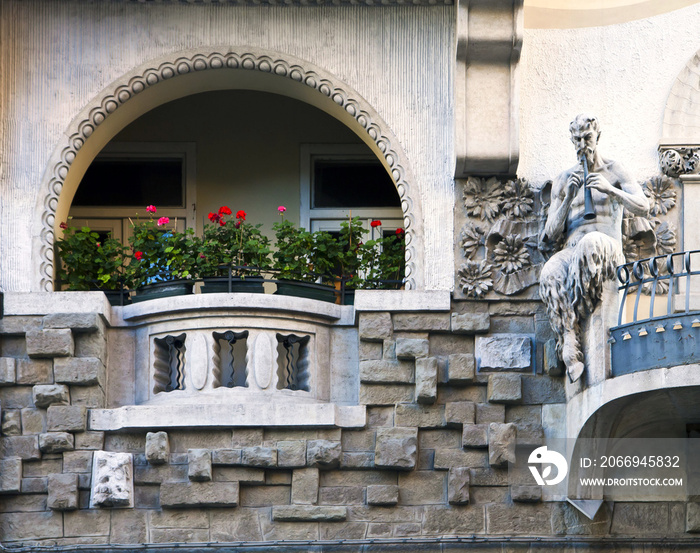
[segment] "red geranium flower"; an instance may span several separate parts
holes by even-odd
[[[227,206],[223,206],[221,207],[220,207],[218,212],[220,216],[221,215],[231,215],[232,213],[232,211]]]
[[[143,256],[143,252],[139,251],[137,251],[134,253],[134,257],[138,260],[142,260]]]
[[[403,228],[398,228],[395,233],[395,234],[400,236],[404,234],[405,232]]]
[[[217,222],[220,218],[220,217],[218,214],[210,212],[208,216],[209,220],[213,222]]]
[[[219,221],[219,225],[221,226],[225,226],[226,223],[224,219],[222,219]]]
[[[382,224],[380,220],[372,220],[370,224],[371,227],[374,228],[381,226],[381,224]]]
[[[59,224],[60,228],[66,230],[64,229],[68,229],[68,225],[64,222],[63,222]]]
[[[236,215],[236,218],[242,221],[245,221],[246,217],[246,215],[245,211],[241,210],[239,210]]]

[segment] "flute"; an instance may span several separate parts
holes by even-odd
[[[584,213],[583,218],[586,220],[592,220],[596,218],[596,215],[593,203],[592,192],[587,183],[588,177],[588,164],[585,155],[580,156],[583,169],[584,204]]]

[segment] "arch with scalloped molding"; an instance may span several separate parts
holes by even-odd
[[[679,144],[696,145],[700,144],[700,50],[698,50],[679,74],[670,91],[664,113],[661,145],[668,144]]]
[[[144,64],[124,75],[105,89],[74,119],[55,150],[43,179],[42,190],[37,209],[41,216],[34,234],[35,289],[52,292],[54,273],[54,242],[59,222],[65,219],[79,182],[95,156],[124,127],[154,107],[185,96],[210,90],[243,89],[271,92],[301,100],[330,114],[355,132],[372,150],[392,177],[400,198],[406,233],[406,289],[420,289],[424,288],[423,267],[422,212],[418,190],[410,185],[413,181],[406,156],[388,127],[374,110],[356,91],[327,72],[309,63],[292,57],[258,49],[247,48],[238,52],[221,48],[175,53]]]

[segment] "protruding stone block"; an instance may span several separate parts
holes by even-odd
[[[242,454],[241,449],[216,449],[212,451],[212,465],[222,465],[229,466],[241,464],[241,456]]]
[[[389,468],[401,470],[412,470],[415,468],[417,456],[417,436],[418,432],[417,428],[405,428],[397,427],[393,428],[378,428],[375,445],[375,466],[381,468]]]
[[[241,450],[241,465],[259,467],[273,467],[277,466],[277,451],[273,448],[258,446],[253,447],[246,447]]]
[[[419,403],[430,404],[435,403],[437,396],[437,388],[438,366],[437,359],[433,357],[431,358],[424,358],[416,359],[415,364],[416,394],[416,401]]]
[[[490,328],[490,317],[489,313],[466,313],[462,314],[458,313],[451,313],[451,329],[453,333],[464,334],[487,333]]]
[[[77,332],[94,332],[101,328],[103,325],[97,313],[57,313],[46,315],[43,319],[43,329],[71,329]]]
[[[50,432],[39,434],[39,447],[42,452],[47,453],[57,453],[65,451],[69,451],[74,449],[74,435],[66,432]]]
[[[405,338],[396,338],[395,352],[397,359],[413,359],[427,357],[429,354],[429,340],[425,339]]]
[[[160,503],[162,508],[207,507],[235,507],[239,501],[239,482],[230,482],[219,481],[215,482],[163,482],[160,487]]]
[[[484,448],[488,446],[488,424],[466,424],[463,426],[462,439],[462,448]]]
[[[32,389],[33,401],[35,406],[39,408],[45,409],[52,405],[63,404],[68,404],[70,399],[68,386],[59,384],[52,384],[50,385],[35,385]]]
[[[18,457],[10,457],[12,458],[0,459],[0,494],[18,493],[21,487],[22,473],[22,460]]]
[[[475,359],[473,354],[453,354],[448,356],[447,369],[449,382],[455,384],[460,384],[471,383],[475,377]]]
[[[535,503],[542,500],[542,490],[540,486],[528,485],[511,485],[511,497],[514,502],[529,503]]]
[[[191,481],[208,481],[212,480],[212,460],[211,451],[207,449],[188,449],[188,476]]]
[[[73,510],[78,509],[78,474],[50,474],[48,477],[48,498],[47,505],[49,509],[62,511]]]
[[[47,430],[52,431],[81,432],[86,429],[87,421],[87,409],[83,406],[51,405],[47,411]]]
[[[462,401],[458,402],[448,402],[445,406],[445,420],[448,425],[455,426],[459,426],[467,424],[473,424],[475,420],[475,413],[476,409],[474,403],[470,401]]]
[[[6,410],[2,411],[0,428],[3,436],[17,436],[22,434],[21,419],[19,410],[11,409],[13,410]]]
[[[72,356],[74,353],[74,340],[70,329],[51,329],[47,330],[29,330],[26,334],[26,339],[27,353],[30,358],[42,358],[63,357]]]
[[[480,371],[527,371],[531,369],[532,363],[532,350],[531,339],[528,335],[512,334],[498,334],[475,338],[475,353]]]
[[[514,423],[490,423],[488,435],[489,441],[489,464],[492,466],[500,466],[509,463],[515,463],[516,459],[515,453],[517,429]]]
[[[436,331],[450,332],[450,317],[449,313],[430,314],[428,313],[397,313],[393,315],[393,323],[395,331]]]
[[[448,503],[455,505],[463,505],[469,503],[470,469],[467,467],[455,467],[448,470]]]
[[[0,386],[13,386],[16,382],[16,359],[9,357],[0,357]]]
[[[50,384],[54,382],[53,373],[53,361],[50,359],[18,359],[16,363],[16,370],[17,384],[29,385],[42,384]]]
[[[362,313],[359,319],[359,336],[361,340],[368,341],[382,342],[385,339],[391,338],[392,334],[392,326],[391,315],[388,313]]]
[[[17,457],[21,458],[25,460],[40,459],[41,455],[38,445],[38,436],[11,436],[0,438],[0,458]]]
[[[170,454],[170,446],[167,432],[161,431],[159,432],[149,432],[146,434],[145,453],[147,461],[152,465],[156,465],[168,463]],[[239,454],[239,461],[240,459],[240,452]]]
[[[360,378],[361,382],[372,383],[414,383],[414,364],[408,361],[390,360],[382,359],[384,360],[372,360],[360,361]]]
[[[293,504],[304,504],[311,505],[316,504],[318,500],[319,484],[319,470],[315,468],[294,469],[292,476],[291,500]]]
[[[399,485],[384,485],[376,484],[367,486],[367,501],[368,505],[379,506],[392,506],[398,504],[399,498]]]
[[[440,428],[446,426],[445,419],[445,407],[442,405],[425,405],[409,403],[396,405],[395,412],[396,425],[402,427],[435,428]]]
[[[311,467],[316,467],[325,469],[336,468],[339,466],[342,451],[341,442],[325,440],[310,440],[307,444],[307,465]]]
[[[64,383],[74,385],[87,386],[98,385],[104,387],[105,377],[105,367],[103,363],[99,358],[92,357],[57,358],[54,362],[54,380],[58,383]]]
[[[521,376],[518,374],[491,374],[488,379],[487,396],[489,401],[495,403],[501,403],[508,404],[519,403],[522,399],[522,387]]]
[[[302,522],[337,522],[347,520],[347,507],[333,506],[317,506],[295,505],[293,506],[275,506],[272,510],[272,520],[277,521]]]
[[[100,451],[95,451],[92,466],[92,485],[90,501],[90,507],[134,507],[133,471],[133,457],[131,453],[124,453]]]
[[[289,440],[277,442],[278,460],[278,467],[292,468],[303,467],[306,465],[306,442],[302,440]]]

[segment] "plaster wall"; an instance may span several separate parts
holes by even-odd
[[[453,262],[450,243],[443,238],[452,234],[453,114],[451,73],[453,35],[452,6],[408,7],[248,7],[215,4],[189,5],[67,1],[61,2],[39,1],[30,2],[4,1],[0,23],[3,45],[0,55],[2,129],[0,142],[0,290],[28,291],[32,286],[32,233],[40,227],[42,186],[53,154],[75,116],[93,99],[122,76],[143,63],[187,49],[209,46],[224,49],[254,47],[291,55],[321,67],[352,87],[378,112],[399,141],[408,159],[424,208],[426,288],[450,288]]]
[[[659,173],[657,147],[661,137],[664,112],[671,88],[688,61],[700,48],[697,30],[700,26],[700,3],[682,9],[642,20],[609,26],[572,29],[526,29],[520,69],[520,117],[521,133],[519,175],[538,186],[576,162],[574,150],[569,140],[568,124],[577,113],[588,112],[598,117],[602,126],[601,153],[623,163],[636,179],[642,180]]]

